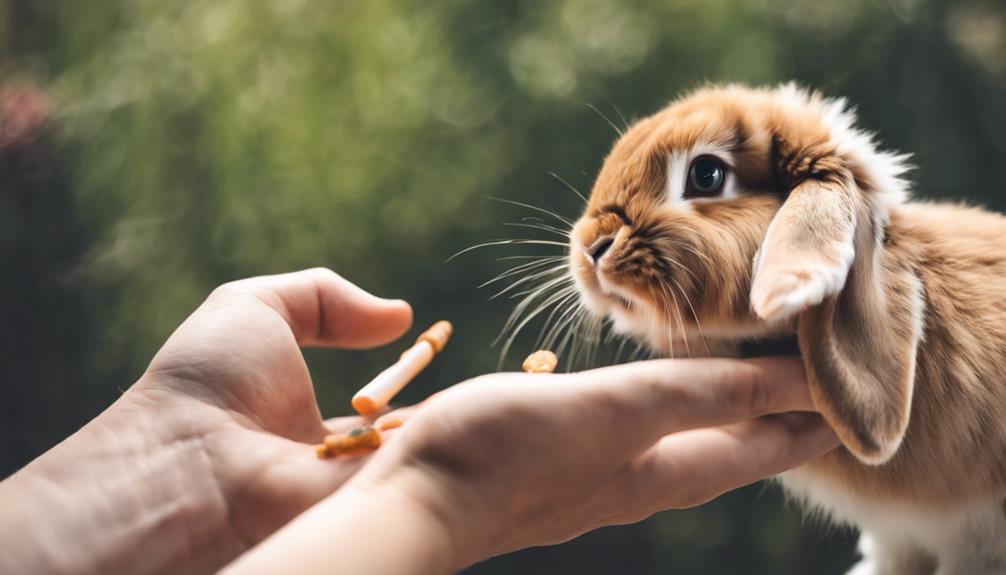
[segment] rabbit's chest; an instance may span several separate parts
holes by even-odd
[[[940,572],[983,572],[981,565],[1006,566],[1006,523],[1006,500],[999,496],[980,498],[966,502],[935,504],[929,507],[919,503],[897,501],[865,496],[836,483],[805,466],[780,475],[778,479],[789,495],[797,499],[812,512],[822,513],[834,523],[856,527],[864,534],[859,547],[865,563],[904,560],[910,558],[917,563],[940,565]],[[950,566],[972,566],[966,571],[947,570]],[[922,568],[921,572],[933,572]]]

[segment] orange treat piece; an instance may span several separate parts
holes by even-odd
[[[428,342],[434,349],[438,353],[442,351],[453,332],[453,325],[448,321],[442,320],[437,322],[417,338],[416,342],[417,344],[424,341]]]
[[[418,337],[415,345],[404,352],[397,362],[380,373],[369,383],[358,391],[352,399],[352,406],[359,414],[370,415],[386,407],[393,397],[399,392],[421,371],[432,361],[433,357],[444,348],[453,331],[452,325],[446,321],[438,321]]]
[[[558,361],[557,357],[552,351],[546,350],[540,350],[533,353],[526,358],[522,365],[523,371],[527,373],[551,373],[556,369]]]
[[[383,417],[378,423],[378,429],[381,431],[385,431],[398,428],[404,424],[404,420],[400,417],[397,416]]]
[[[325,457],[350,454],[356,454],[374,450],[381,445],[382,439],[379,431],[369,426],[355,428],[346,434],[335,434],[326,436],[322,445],[325,451],[324,455],[318,451],[320,457]]]

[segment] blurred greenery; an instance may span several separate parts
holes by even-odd
[[[0,476],[7,475],[96,415],[138,376],[160,343],[215,285],[233,278],[326,265],[375,293],[408,299],[416,307],[416,330],[442,317],[455,321],[458,337],[402,399],[413,401],[435,389],[497,367],[498,349],[490,345],[513,304],[474,288],[507,267],[495,258],[526,252],[506,248],[477,250],[445,263],[450,255],[475,243],[516,234],[500,224],[535,214],[488,198],[506,198],[577,215],[581,200],[547,173],[555,172],[585,194],[615,135],[611,125],[652,113],[681,92],[709,80],[772,83],[793,79],[858,104],[862,126],[878,131],[886,145],[915,154],[917,195],[1006,206],[1006,6],[1000,1],[952,0],[704,0],[441,1],[216,0],[212,2],[0,0],[0,88],[8,90],[0,149],[1,426]],[[853,561],[852,534],[808,522],[773,489],[754,485],[695,510],[659,514],[640,525],[603,529],[565,545],[516,553],[471,568],[469,572],[838,573]],[[348,395],[400,352],[396,345],[368,352],[308,351],[321,405],[331,415],[348,411]],[[25,97],[47,120],[35,131],[18,132],[13,118],[29,118]],[[533,345],[533,330],[516,344],[516,357]]]

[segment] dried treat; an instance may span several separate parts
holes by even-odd
[[[371,415],[385,408],[394,396],[399,392],[423,369],[427,366],[436,354],[442,351],[453,331],[452,324],[443,320],[436,323],[418,337],[416,343],[402,354],[397,362],[383,371],[370,382],[356,393],[352,399],[352,407],[362,415]]]
[[[325,437],[324,442],[316,447],[316,452],[319,458],[326,458],[341,455],[359,454],[377,449],[382,443],[380,432],[369,425],[355,428],[346,434],[334,434]]]
[[[394,415],[381,418],[377,423],[378,429],[381,431],[386,431],[400,427],[404,424],[404,419]]]
[[[391,399],[413,379],[445,346],[454,329],[449,321],[438,321],[418,337],[415,344],[403,353],[397,362],[383,371],[353,396],[352,405],[360,414],[372,417],[386,408]],[[356,428],[345,434],[335,434],[325,437],[324,442],[315,446],[316,456],[322,460],[336,456],[365,453],[377,449],[382,443],[381,432],[401,427],[405,420],[397,415],[383,418],[375,424],[377,428],[370,425]]]
[[[453,332],[453,325],[448,321],[442,320],[437,322],[419,336],[416,342],[417,344],[423,341],[429,342],[437,353],[442,351]]]
[[[533,353],[526,358],[522,365],[523,371],[527,373],[551,373],[556,369],[558,361],[557,357],[552,351],[546,350],[540,350]]]

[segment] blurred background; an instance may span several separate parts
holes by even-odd
[[[501,224],[543,214],[489,198],[526,202],[574,218],[582,202],[551,171],[585,195],[616,134],[614,126],[650,114],[683,91],[710,80],[768,84],[793,79],[856,103],[862,126],[878,132],[887,146],[914,153],[916,195],[1006,207],[1006,5],[1000,0],[762,0],[356,1],[279,0],[121,1],[0,0],[0,477],[9,474],[95,416],[136,379],[161,342],[213,287],[230,279],[324,265],[377,294],[408,299],[416,309],[416,331],[439,318],[455,321],[456,339],[402,399],[410,402],[453,382],[496,369],[500,349],[491,345],[514,303],[475,287],[510,267],[513,255],[563,253],[558,246],[493,246],[444,261],[463,248],[492,239],[549,236]],[[472,567],[469,573],[839,573],[853,561],[854,535],[809,521],[772,487],[752,486],[694,510],[662,513],[638,525],[600,530],[565,545],[521,552]],[[307,351],[324,414],[348,413],[350,393],[396,357],[403,345],[363,352]],[[533,346],[537,328],[530,324],[503,367],[512,370]]]

